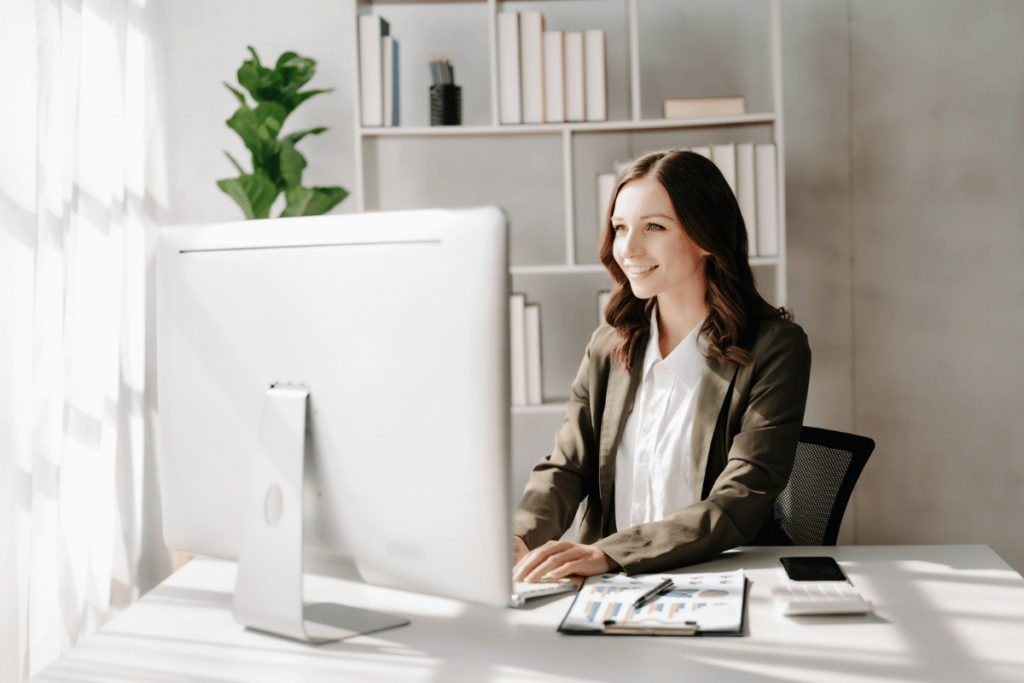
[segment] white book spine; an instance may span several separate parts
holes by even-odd
[[[500,123],[505,124],[522,124],[521,92],[520,87],[520,42],[519,33],[520,25],[518,12],[501,12],[497,14],[500,112]]]
[[[736,147],[734,143],[715,145],[712,146],[712,160],[721,172],[733,193],[736,194]]]
[[[522,96],[522,115],[523,123],[529,124],[544,123],[545,109],[544,96],[543,17],[540,11],[527,11],[520,14],[520,28]]]
[[[598,316],[599,324],[603,324],[607,323],[607,320],[605,312],[611,297],[611,292],[607,291],[598,293]]]
[[[585,83],[586,121],[607,121],[606,72],[606,59],[605,34],[603,30],[589,30],[584,32],[585,70]]]
[[[393,60],[394,54],[393,37],[384,35],[381,39],[382,83],[383,108],[382,117],[382,125],[388,127],[393,125],[394,65]]]
[[[704,157],[710,160],[712,158],[710,146],[700,146],[696,147],[693,147],[689,150]]]
[[[526,371],[527,405],[540,405],[542,401],[541,348],[540,323],[540,307],[534,304],[525,306],[524,311],[526,350]]]
[[[778,214],[776,168],[776,150],[774,144],[757,144],[755,148],[755,172],[758,254],[763,257],[777,256],[779,252],[778,233]]]
[[[584,55],[583,34],[579,32],[566,32],[564,38],[565,72],[566,122],[581,122],[585,120],[586,116],[585,83],[584,74]]]
[[[546,122],[565,122],[564,36],[564,31],[545,31],[543,51],[544,61],[544,90],[545,118]]]
[[[737,196],[741,212],[747,231],[749,246],[749,257],[757,256],[757,225],[755,179],[754,148],[753,143],[739,143],[736,148],[737,164]]]
[[[607,228],[606,223],[612,196],[614,192],[617,178],[617,174],[613,173],[602,173],[597,175],[597,211],[598,243],[599,245],[604,237],[604,232]]]
[[[360,88],[362,125],[368,127],[383,125],[383,98],[381,38],[388,33],[387,22],[377,15],[364,15],[359,17],[360,59]]]
[[[525,296],[520,294],[513,294],[510,298],[510,351],[511,385],[512,390],[511,401],[512,405],[517,406],[527,405],[527,378],[526,355],[525,320]]]

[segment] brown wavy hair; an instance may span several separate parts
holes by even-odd
[[[709,312],[700,330],[709,343],[706,358],[727,365],[746,365],[750,360],[750,349],[761,320],[773,318],[792,319],[792,314],[784,308],[773,307],[758,293],[748,257],[748,236],[738,203],[724,176],[710,160],[693,152],[669,150],[649,153],[633,161],[620,176],[607,211],[599,250],[600,258],[616,284],[605,312],[606,321],[617,331],[611,356],[624,368],[631,369],[641,356],[650,328],[651,315],[656,305],[656,297],[644,301],[634,296],[628,279],[613,257],[614,232],[611,228],[611,218],[617,197],[623,186],[633,180],[648,178],[656,180],[666,189],[678,218],[687,236],[708,255],[702,257],[703,274],[706,287],[705,302]]]

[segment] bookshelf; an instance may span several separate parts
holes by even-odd
[[[787,301],[784,124],[782,101],[780,0],[572,0],[424,2],[356,2],[354,13],[384,15],[401,47],[402,126],[384,128],[355,125],[356,181],[353,194],[358,211],[497,204],[509,212],[512,290],[541,305],[544,405],[513,407],[513,477],[515,486],[551,443],[587,340],[597,323],[597,292],[612,286],[597,256],[596,175],[647,150],[735,142],[775,143],[776,151],[779,255],[750,259],[763,294],[772,302]],[[500,125],[496,13],[504,11],[542,10],[549,30],[605,29],[607,36],[608,121],[595,122]],[[430,127],[423,112],[429,80],[426,59],[439,53],[453,58],[456,83],[463,87],[463,126]],[[701,97],[743,93],[751,113],[731,117],[678,120],[657,119],[664,97]],[[359,112],[358,35],[350,36],[355,67],[354,111]],[[703,58],[692,51],[711,52],[713,61],[689,72],[680,66]],[[700,91],[707,87],[734,88],[733,92]],[[684,32],[686,40],[674,40],[674,25]]]

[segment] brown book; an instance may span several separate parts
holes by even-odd
[[[663,103],[663,118],[670,119],[708,118],[730,116],[737,116],[745,114],[745,100],[743,96],[689,99],[665,99]]]

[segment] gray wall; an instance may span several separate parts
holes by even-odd
[[[1016,2],[844,1],[787,0],[784,4],[789,273],[792,304],[811,339],[815,359],[807,423],[855,431],[873,437],[878,445],[860,483],[841,538],[861,544],[988,543],[1019,571],[1024,569],[1024,496],[1024,426],[1017,414],[1024,405],[1024,363],[1020,362],[1024,325],[1024,95],[1024,4]]]
[[[810,337],[815,360],[806,423],[872,436],[878,445],[857,489],[840,538],[847,543],[981,543],[990,545],[1018,570],[1024,570],[1024,495],[1023,421],[1014,414],[1024,403],[1024,364],[1018,359],[1024,316],[1024,98],[1024,3],[993,0],[965,3],[954,0],[783,0],[783,46],[786,137],[790,304]],[[233,101],[220,82],[231,77],[253,43],[267,62],[285,49],[297,49],[321,60],[316,84],[335,86],[337,93],[312,100],[291,125],[329,123],[334,130],[306,148],[311,181],[353,186],[352,89],[347,3],[330,0],[302,0],[287,7],[268,0],[177,0],[163,3],[166,51],[169,223],[237,218],[239,212],[212,182],[232,172],[220,149],[243,150],[221,122],[231,114]],[[749,36],[763,44],[762,30],[751,22],[715,19],[712,2],[699,1],[690,9],[734,39]],[[733,52],[701,65],[709,70],[724,62],[722,82],[761,98],[757,83],[733,79]],[[676,3],[641,0],[643,22]],[[673,67],[656,61],[651,76],[656,84]],[[665,23],[645,38],[645,49],[652,49]],[[568,26],[573,18],[557,15]]]

